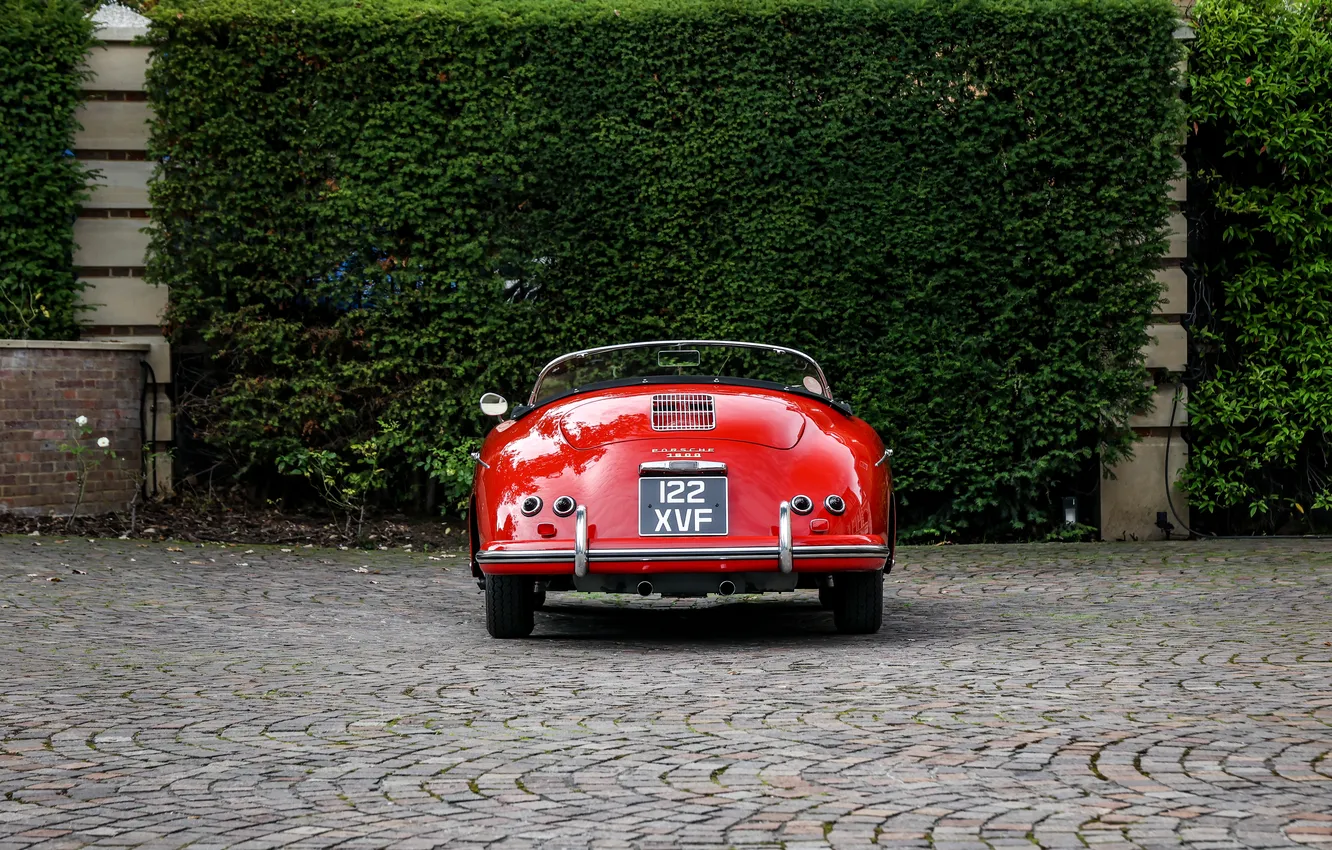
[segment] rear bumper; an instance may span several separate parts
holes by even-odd
[[[746,545],[740,546],[621,548],[601,548],[591,545],[587,552],[587,574],[620,574],[643,575],[667,573],[727,573],[782,572],[778,545]],[[878,543],[831,545],[793,545],[791,552],[793,573],[877,570],[884,567],[892,554],[891,547]],[[537,549],[505,548],[478,552],[477,561],[483,573],[490,575],[575,575],[575,551],[568,548]]]
[[[751,562],[770,562],[773,569],[778,569],[779,546],[723,546],[659,548],[603,548],[589,547],[587,555],[592,572],[605,572],[595,568],[611,563],[639,565],[649,563],[678,562],[744,562],[746,570],[753,570],[758,565]],[[543,564],[566,567],[572,573],[575,557],[574,549],[505,549],[478,552],[477,559],[485,572],[492,572],[491,568],[506,565]],[[841,545],[795,545],[791,548],[797,571],[803,561],[815,560],[868,559],[882,561],[892,555],[889,547],[877,544]]]
[[[591,574],[718,573],[735,571],[793,573],[850,570],[876,570],[886,566],[893,553],[888,541],[876,535],[856,535],[830,538],[816,543],[804,541],[797,545],[793,540],[789,502],[779,504],[777,538],[748,538],[731,541],[729,545],[697,545],[696,539],[678,539],[677,545],[643,545],[639,539],[591,541],[586,506],[579,505],[575,512],[575,535],[571,549],[568,541],[535,541],[494,544],[478,552],[475,559],[482,572],[488,575],[573,575],[579,579]]]

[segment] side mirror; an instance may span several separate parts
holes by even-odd
[[[501,396],[493,392],[489,392],[482,395],[480,399],[480,409],[486,416],[502,417],[508,409],[508,401]]]

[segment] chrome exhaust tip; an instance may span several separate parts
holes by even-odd
[[[735,591],[735,586],[733,582],[729,580],[721,582],[718,587],[718,593],[722,596],[731,596]]]
[[[642,597],[647,597],[651,595],[653,591],[653,587],[650,581],[642,581],[637,586],[637,592]]]

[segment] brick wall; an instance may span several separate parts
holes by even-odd
[[[75,456],[58,448],[59,444],[72,442],[78,435],[75,417],[85,415],[92,433],[80,442],[89,449],[83,458],[101,463],[89,473],[80,516],[124,510],[133,496],[141,463],[143,439],[140,426],[141,362],[148,355],[149,345],[87,342],[0,341],[0,510],[29,515],[68,515],[75,502],[78,487]],[[116,459],[107,458],[95,442],[99,437],[108,437]]]

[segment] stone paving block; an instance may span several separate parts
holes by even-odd
[[[487,847],[1045,847],[1049,848],[1332,846],[1331,718],[1332,542],[1236,541],[1159,545],[904,548],[902,568],[887,580],[886,628],[874,637],[841,638],[812,594],[664,603],[551,593],[532,641],[498,643],[484,636],[478,594],[460,557],[206,546],[183,557],[162,542],[0,539],[0,847]],[[350,569],[368,563],[376,585]]]

